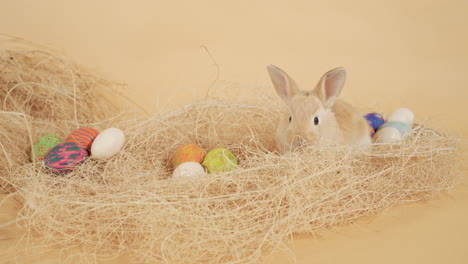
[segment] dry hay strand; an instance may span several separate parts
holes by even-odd
[[[250,263],[258,261],[266,252],[285,245],[285,240],[298,233],[316,234],[350,222],[362,216],[379,213],[396,204],[428,198],[457,184],[458,144],[457,140],[417,124],[411,134],[399,144],[376,144],[364,152],[345,147],[326,145],[319,145],[280,155],[274,151],[273,134],[278,115],[279,103],[266,102],[255,104],[209,101],[184,107],[180,111],[156,115],[144,120],[134,120],[113,124],[125,130],[127,142],[120,154],[104,161],[89,159],[75,171],[65,176],[54,177],[44,172],[43,165],[38,163],[18,167],[13,173],[23,177],[14,177],[14,185],[25,202],[25,206],[19,213],[18,223],[30,232],[37,232],[43,236],[45,244],[57,244],[64,248],[77,248],[91,256],[113,256],[130,253],[135,263]],[[194,142],[208,150],[217,147],[224,147],[232,150],[239,160],[239,168],[233,171],[186,179],[172,179],[168,160],[177,146]]]
[[[0,135],[2,139],[0,143],[0,175],[6,175],[6,171],[18,165],[28,162],[30,151],[32,147],[31,141],[46,134],[51,130],[61,125],[62,131],[66,129],[70,132],[83,124],[98,122],[115,115],[118,111],[117,107],[108,100],[102,93],[112,91],[120,85],[108,82],[94,75],[84,68],[75,64],[63,57],[21,40],[6,36],[1,36],[0,45],[7,48],[0,48]],[[0,181],[0,189],[7,188],[8,184]],[[44,134],[35,133],[44,131]],[[65,137],[69,134],[61,135]]]
[[[107,98],[103,96],[103,92],[109,92],[118,85],[107,81],[96,76],[86,69],[55,53],[17,39],[3,37],[0,41],[1,46],[8,46],[8,48],[0,48],[0,111],[10,111],[23,113],[34,118],[52,120],[73,120],[77,123],[85,123],[98,121],[115,114],[117,109]]]

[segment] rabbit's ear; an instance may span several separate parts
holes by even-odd
[[[317,95],[327,107],[333,106],[336,100],[340,94],[344,86],[346,78],[346,72],[345,68],[341,67],[329,71],[323,75],[316,88],[315,88]]]
[[[288,74],[279,68],[275,66],[270,64],[267,67],[269,74],[276,91],[281,98],[288,103],[291,98],[296,94],[300,91],[299,90],[293,79],[289,77]]]

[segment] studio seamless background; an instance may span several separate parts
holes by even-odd
[[[466,121],[468,93],[468,23],[465,18],[468,2],[464,1],[267,1],[105,1],[63,1],[3,1],[0,13],[0,32],[56,48],[79,63],[87,66],[106,78],[128,84],[125,94],[149,111],[169,110],[204,97],[219,71],[219,79],[210,90],[239,87],[245,92],[237,96],[245,98],[256,93],[275,95],[264,65],[272,63],[284,68],[304,87],[313,87],[322,73],[333,67],[344,66],[348,69],[348,80],[342,96],[348,101],[360,106],[374,108],[387,113],[401,106],[412,108],[418,120],[429,119],[429,124],[458,135],[466,140],[468,136],[468,126]],[[310,238],[298,239],[292,243],[299,263],[403,263],[467,263],[466,244],[468,240],[468,188],[462,184],[450,195],[426,202],[395,208],[376,218],[363,220],[356,225],[319,239]],[[272,257],[270,263],[284,263],[288,258],[287,254],[279,254]],[[1,208],[1,214],[15,215],[15,208]],[[34,259],[31,263],[42,263],[45,259]],[[51,260],[56,253],[53,249],[50,253]],[[467,178],[466,169],[462,173]]]

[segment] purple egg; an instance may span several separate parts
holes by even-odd
[[[381,125],[382,126],[385,122],[384,119],[380,114],[376,113],[369,113],[364,116],[370,126],[375,130],[373,131],[377,131]]]

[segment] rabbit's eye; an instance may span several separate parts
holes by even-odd
[[[319,124],[319,118],[318,117],[314,117],[314,124],[317,125]]]
[[[292,120],[292,116],[290,116],[289,118],[289,122],[290,124]]]

